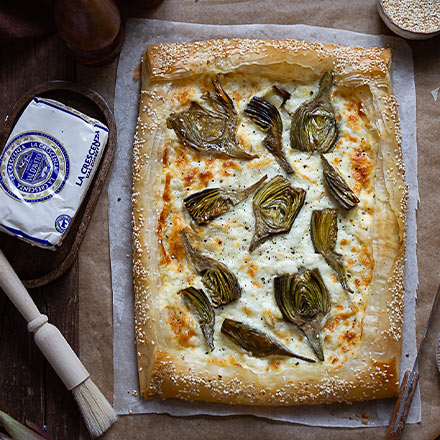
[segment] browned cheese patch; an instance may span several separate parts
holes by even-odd
[[[179,344],[184,347],[190,347],[191,345],[189,342],[192,337],[196,335],[196,333],[189,320],[187,315],[183,311],[173,307],[167,306],[166,307],[168,314],[168,323],[175,336],[176,339]]]
[[[373,164],[368,154],[361,149],[355,148],[350,155],[351,166],[351,170],[353,178],[364,188],[368,188],[370,185],[371,172],[373,168]]]

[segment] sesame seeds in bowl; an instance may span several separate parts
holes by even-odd
[[[419,40],[431,38],[440,34],[440,0],[377,0],[377,5],[379,13],[381,17],[390,30],[405,38]]]

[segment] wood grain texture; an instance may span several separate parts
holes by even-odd
[[[79,412],[71,394],[66,389],[37,348],[31,335],[27,332],[26,323],[4,293],[0,290],[0,408],[23,423],[27,419],[47,428],[53,439],[78,439],[80,426]],[[75,64],[68,58],[63,44],[56,35],[51,36],[0,47],[0,128],[8,111],[23,93],[40,83],[56,79],[75,80]],[[47,286],[29,291],[37,306],[61,332],[77,353],[79,348],[78,327],[78,264],[76,259],[69,271],[55,282]],[[0,236],[0,248],[3,243]]]
[[[22,422],[29,420],[41,426],[47,425],[47,430],[54,439],[77,439],[79,434],[79,413],[71,393],[66,388],[35,345],[32,335],[28,333],[26,323],[17,310],[2,292],[0,298],[0,343],[2,356],[0,362],[0,408]],[[77,325],[78,319],[78,265],[76,261],[65,275],[49,285],[29,291],[40,311],[48,316],[51,323],[57,326],[71,346],[77,351],[79,338]]]
[[[385,440],[398,440],[401,438],[405,425],[407,418],[416,389],[419,377],[418,373],[415,373],[409,386],[409,390],[407,395],[405,401],[402,413],[396,430],[394,432],[394,426],[396,422],[403,397],[410,375],[410,371],[408,369],[404,375],[399,391],[390,421],[390,423],[385,436]]]

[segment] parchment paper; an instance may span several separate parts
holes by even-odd
[[[118,146],[109,187],[109,227],[113,293],[114,345],[114,406],[119,414],[136,413],[166,413],[177,416],[183,416],[200,414],[227,415],[250,414],[271,419],[317,426],[348,427],[365,427],[360,416],[368,417],[368,426],[384,426],[388,424],[394,401],[385,400],[351,404],[338,404],[309,407],[267,408],[253,408],[214,404],[195,403],[172,400],[163,401],[142,399],[133,395],[139,394],[134,340],[133,299],[131,269],[131,149],[137,115],[137,103],[140,84],[132,79],[135,66],[139,64],[141,54],[147,43],[189,41],[216,38],[238,37],[276,39],[294,38],[320,42],[368,47],[391,47],[393,55],[393,85],[398,100],[403,138],[402,144],[410,192],[408,206],[407,243],[403,345],[401,371],[411,367],[415,356],[415,306],[418,277],[416,253],[416,209],[418,200],[415,90],[411,48],[402,40],[394,37],[374,36],[339,30],[297,25],[293,26],[271,25],[212,26],[151,20],[132,19],[127,22],[125,41],[118,68],[115,95],[115,114],[118,130]],[[417,390],[407,423],[414,423],[421,420],[420,394]]]

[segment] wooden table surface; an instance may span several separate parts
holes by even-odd
[[[25,321],[5,295],[0,292],[0,409],[22,421],[27,419],[41,426],[46,426],[53,439],[78,440],[80,428],[80,415],[71,393],[65,389],[64,385],[53,371],[33,341],[33,337],[28,333]],[[66,51],[64,43],[54,34],[0,47],[0,126],[4,120],[6,114],[20,96],[38,84],[55,79],[76,80],[75,64]],[[31,290],[30,292],[37,306],[61,332],[76,352],[79,347],[78,263],[77,258],[71,269],[61,278],[47,286]]]
[[[36,347],[27,331],[25,322],[2,292],[0,292],[0,409],[23,421],[27,419],[47,428],[53,439],[79,439],[82,421],[73,399]],[[286,435],[290,438],[323,438],[324,432],[331,438],[349,439],[360,435],[370,439],[377,431],[373,429],[346,431],[320,429],[267,422],[262,419],[192,417],[188,418],[171,418],[166,415],[150,415],[147,420],[140,417],[125,417],[118,424],[116,432],[132,433],[141,428],[145,438],[191,438],[196,431],[201,438],[208,434],[210,438],[237,438],[238,432],[242,432],[242,438],[251,439],[255,431],[249,430],[258,428],[262,438],[271,438],[269,432],[280,438]],[[70,58],[63,43],[56,34],[0,47],[0,126],[8,110],[23,93],[36,85],[49,80],[60,79],[79,81],[84,73]],[[440,234],[431,234],[436,227],[431,213],[438,212],[438,196],[430,185],[440,186],[439,173],[434,178],[432,172],[440,167],[439,155],[431,154],[431,147],[438,139],[438,129],[419,133],[419,179],[421,202],[419,209],[418,258],[421,272],[419,296],[425,297],[435,290],[438,279],[438,249],[440,245]],[[377,17],[373,0],[365,8],[364,14],[352,14],[348,25],[343,12],[349,1],[329,7],[329,0],[320,0],[319,5],[328,4],[321,12],[317,6],[312,14],[308,11],[308,2],[294,1],[297,17],[309,17],[298,21],[282,13],[281,1],[274,1],[274,7],[267,10],[267,3],[261,0],[253,0],[251,11],[261,22],[289,24],[293,22],[303,22],[317,26],[321,25],[370,33],[389,33]],[[31,293],[41,312],[47,314],[51,322],[57,326],[75,350],[79,350],[79,271],[77,260],[70,271],[59,280],[43,288],[34,289]],[[222,22],[221,5],[226,3],[230,11],[227,20],[233,24],[249,21],[235,11],[242,10],[238,3],[252,3],[238,0],[168,0],[150,16],[161,19],[213,23]],[[439,49],[440,40],[413,44],[416,86],[435,88],[432,83],[425,83],[425,71],[440,73],[439,67],[427,62]],[[423,415],[425,424],[437,426],[433,430],[425,429],[431,433],[428,440],[432,440],[438,432],[438,417],[427,410]],[[419,338],[429,311],[424,308],[423,313],[418,309],[418,332]],[[432,97],[421,96],[417,90],[418,122],[425,100]],[[416,434],[418,427],[413,425],[407,428],[404,438],[420,438]],[[423,362],[430,375],[434,375],[435,366],[427,355]],[[439,391],[422,388],[428,396],[430,402]],[[426,181],[424,174],[429,169],[432,182]],[[111,327],[106,332],[111,345]],[[118,435],[108,438],[138,438]]]

